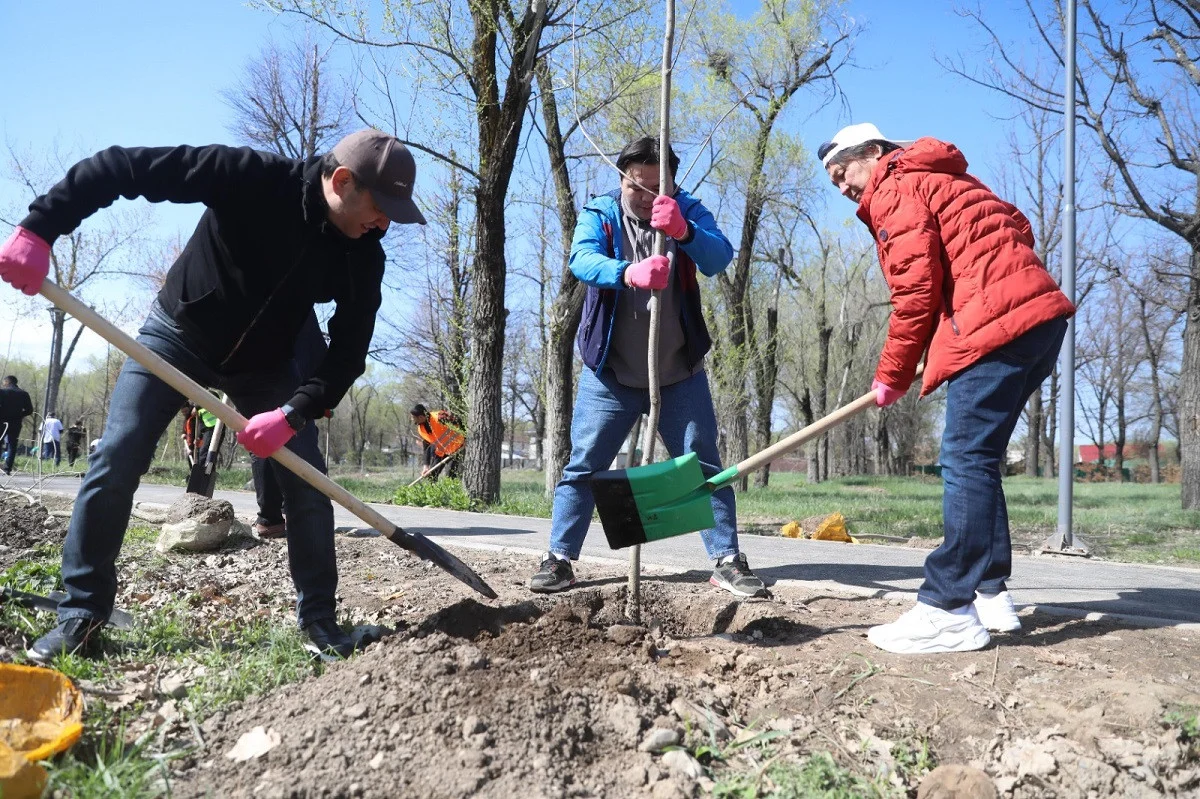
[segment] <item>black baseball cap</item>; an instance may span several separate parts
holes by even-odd
[[[334,146],[332,153],[339,164],[350,169],[361,184],[367,188],[381,211],[393,222],[426,224],[425,218],[412,199],[416,170],[416,164],[410,151],[394,137],[374,129],[365,129],[345,137]]]

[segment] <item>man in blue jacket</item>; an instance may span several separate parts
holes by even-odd
[[[412,198],[416,167],[410,152],[395,138],[373,129],[349,135],[323,156],[298,161],[266,152],[224,146],[109,148],[73,166],[64,179],[31,204],[29,214],[0,248],[0,279],[33,296],[49,273],[50,250],[55,240],[120,197],[206,205],[196,230],[170,269],[137,340],[201,384],[225,390],[249,422],[237,439],[253,454],[264,459],[284,446],[324,472],[313,421],[335,406],[363,372],[380,302],[385,260],[381,240],[390,223],[425,223]],[[44,664],[60,653],[90,650],[113,608],[117,587],[116,561],[129,520],[134,492],[150,465],[159,438],[178,412],[184,397],[130,358],[117,379],[102,437],[80,489],[64,544],[62,576],[68,595],[59,605],[59,626],[36,641],[26,655]],[[344,657],[354,651],[351,639],[336,623],[337,576],[331,500],[290,472],[278,470],[286,514],[289,566],[297,594],[297,619],[315,647]],[[297,337],[315,304],[333,301],[337,308],[329,322],[330,347],[312,374],[300,375],[293,358]]]
[[[571,427],[572,456],[555,490],[550,546],[529,588],[542,594],[566,590],[577,583],[570,561],[578,558],[595,506],[588,478],[595,472],[608,469],[639,415],[649,412],[647,348],[650,316],[646,306],[652,290],[660,290],[659,368],[661,405],[659,431],[672,457],[695,451],[707,476],[721,471],[715,414],[703,360],[712,343],[702,313],[697,270],[712,278],[728,267],[733,255],[732,246],[702,202],[672,185],[659,192],[659,147],[657,138],[643,137],[626,146],[616,161],[622,176],[620,189],[592,200],[581,212],[572,243],[569,268],[588,287],[577,340],[585,366],[580,379]],[[731,487],[713,493],[715,527],[700,533],[708,555],[716,567],[709,582],[740,597],[765,596],[766,590],[738,549],[735,500]],[[668,237],[667,257],[652,254],[658,230]],[[672,181],[680,160],[668,149]]]

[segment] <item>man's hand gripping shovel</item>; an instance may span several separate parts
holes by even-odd
[[[495,599],[497,595],[480,576],[458,558],[419,533],[405,531],[359,500],[290,450],[281,447],[272,457],[329,498],[351,512],[399,546],[436,565],[489,599]],[[236,432],[244,429],[248,421],[231,407],[217,400],[201,386],[147,348],[117,328],[56,284],[44,279],[40,291],[41,295],[91,329],[187,398],[211,411],[229,428]]]

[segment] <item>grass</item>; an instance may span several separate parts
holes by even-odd
[[[248,623],[228,619],[209,625],[198,625],[187,596],[180,596],[157,608],[138,611],[131,631],[105,630],[100,659],[61,654],[51,665],[71,678],[101,685],[120,685],[143,665],[154,664],[157,673],[168,673],[190,667],[199,675],[191,681],[186,698],[179,702],[180,710],[196,723],[231,704],[321,672],[324,666],[303,649],[303,638],[290,619],[259,619]],[[149,731],[140,740],[130,741],[126,730],[147,708],[141,699],[117,711],[94,698],[86,703],[83,738],[70,752],[44,764],[50,774],[47,796],[152,798],[169,795],[167,762],[188,752],[187,747],[168,752],[156,751],[157,728]],[[60,586],[61,547],[44,546],[0,575],[0,584],[43,594]],[[56,624],[52,615],[28,610],[9,602],[0,604],[0,625],[34,639]],[[157,528],[135,525],[127,533],[122,559],[126,565],[142,565],[154,555]]]
[[[838,765],[829,753],[819,752],[797,762],[768,756],[764,765],[756,769],[723,774],[714,784],[711,795],[716,799],[887,799],[905,796],[904,791],[882,780],[869,780]]]

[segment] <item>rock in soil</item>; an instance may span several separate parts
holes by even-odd
[[[998,794],[990,777],[980,769],[958,764],[947,764],[938,767],[928,774],[920,783],[917,794],[918,799],[997,799]]]

